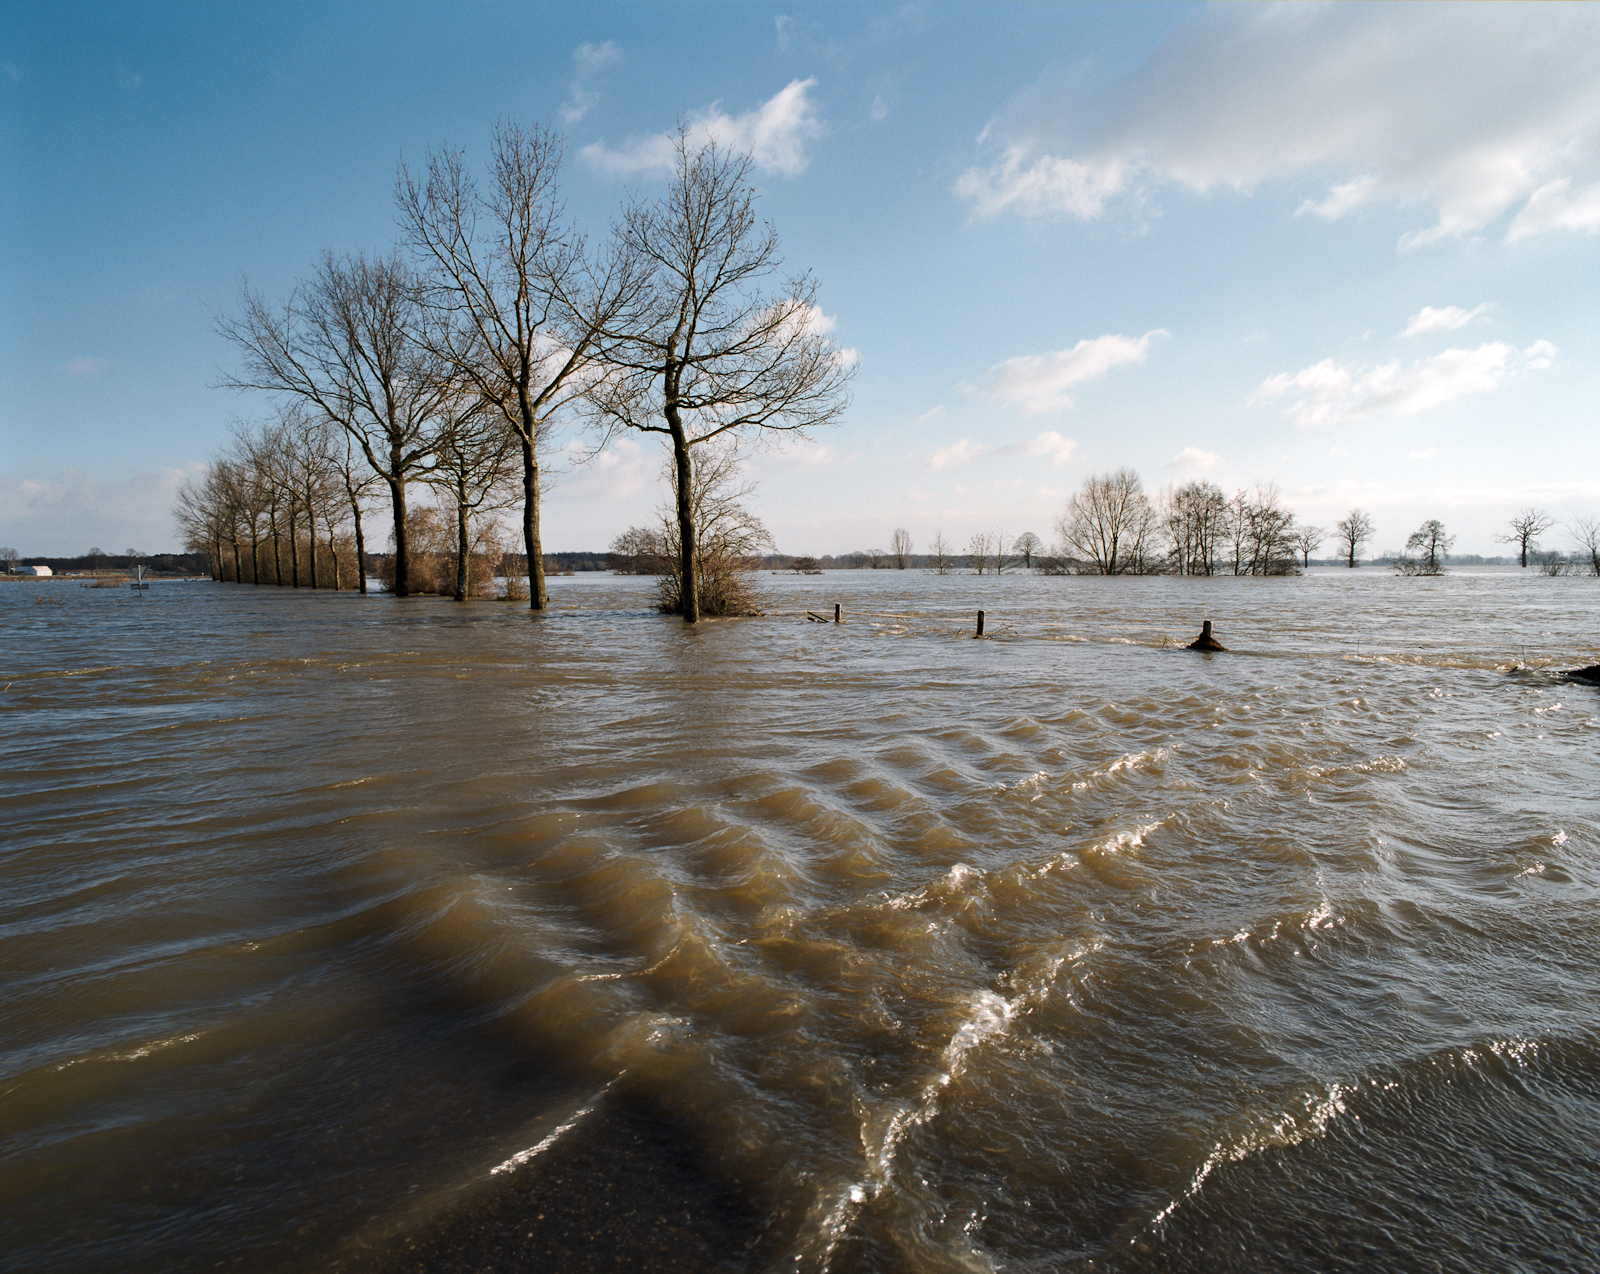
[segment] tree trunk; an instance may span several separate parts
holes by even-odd
[[[291,502],[288,512],[288,519],[291,565],[291,575],[292,587],[298,589],[300,585],[300,572],[297,527],[297,506]]]
[[[358,592],[364,595],[368,592],[367,577],[367,567],[364,543],[364,533],[359,500],[352,494],[351,501],[356,549],[356,567],[358,575]]]
[[[278,528],[276,503],[269,505],[269,529],[271,533],[273,547],[274,583],[277,587],[282,585],[281,552],[281,536]]]
[[[699,620],[698,580],[696,566],[696,533],[693,514],[692,461],[689,445],[675,404],[669,402],[666,412],[673,442],[677,493],[677,510],[680,539],[680,600],[684,621],[692,625]]]
[[[308,564],[309,586],[314,590],[319,587],[318,580],[317,539],[315,525],[315,511],[308,492],[307,509],[308,533]]]
[[[409,596],[409,561],[406,519],[406,502],[404,482],[392,478],[387,480],[390,489],[394,521],[395,554],[393,594],[400,599]]]
[[[465,503],[457,500],[457,543],[455,591],[454,596],[456,601],[465,601],[467,594],[469,548],[467,507]]]
[[[544,611],[548,604],[539,522],[538,464],[531,433],[520,436],[523,458],[523,529],[529,576],[530,610]]]

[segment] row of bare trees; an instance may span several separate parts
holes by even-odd
[[[394,543],[392,591],[402,598],[414,591],[410,488],[428,482],[455,516],[459,567],[456,595],[464,598],[474,519],[504,505],[507,483],[515,484],[533,610],[546,607],[540,503],[547,477],[545,459],[558,429],[586,427],[593,455],[621,430],[661,435],[670,460],[677,611],[689,622],[724,609],[720,585],[702,586],[701,522],[716,502],[700,492],[726,491],[740,442],[765,434],[799,432],[836,420],[847,404],[851,363],[829,341],[810,275],[782,277],[776,232],[755,214],[750,155],[676,134],[674,177],[659,200],[627,202],[610,237],[595,248],[565,219],[558,186],[563,146],[555,133],[504,121],[495,129],[482,182],[458,149],[430,154],[420,173],[402,167],[395,186],[402,242],[384,256],[325,253],[313,273],[276,302],[245,285],[238,310],[217,320],[217,329],[240,351],[241,366],[221,379],[224,387],[265,392],[345,440],[367,476],[387,492]],[[709,443],[708,487],[695,478],[695,458]]]
[[[181,484],[175,515],[188,550],[205,553],[214,579],[315,588],[367,587],[362,502],[372,477],[356,457],[348,440],[325,420],[293,404],[272,421],[253,426],[236,424],[227,452],[200,475]]]

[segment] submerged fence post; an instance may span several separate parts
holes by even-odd
[[[977,617],[975,637],[979,638],[984,637],[985,613],[982,609],[977,612]]]
[[[842,623],[842,606],[840,603],[836,603],[834,609],[834,622],[838,624]]]

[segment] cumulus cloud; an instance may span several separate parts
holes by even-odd
[[[1426,306],[1411,318],[1407,326],[1401,333],[1402,338],[1433,331],[1446,331],[1457,330],[1464,327],[1493,308],[1493,304],[1485,302],[1468,311],[1456,306],[1437,307]]]
[[[1162,468],[1166,470],[1184,473],[1197,473],[1208,472],[1215,468],[1221,458],[1218,453],[1207,451],[1195,446],[1187,446]]]
[[[86,356],[78,356],[56,366],[56,370],[73,376],[89,378],[102,376],[109,368],[109,362],[102,358]]]
[[[1294,373],[1280,373],[1265,380],[1257,390],[1257,399],[1293,398],[1284,414],[1302,428],[1357,420],[1380,413],[1414,415],[1467,395],[1493,390],[1518,373],[1550,367],[1558,350],[1549,341],[1537,341],[1522,351],[1504,342],[1485,343],[1474,349],[1453,348],[1435,356],[1406,364],[1398,360],[1369,369],[1330,358]]]
[[[757,169],[791,177],[803,172],[810,161],[805,147],[823,131],[810,93],[817,83],[816,79],[795,80],[757,108],[736,116],[726,114],[717,102],[686,119],[692,145],[713,141],[721,145],[750,152]],[[614,150],[602,142],[592,143],[579,151],[585,160],[606,174],[670,173],[673,167],[674,133],[664,132],[632,138]]]
[[[1508,241],[1555,230],[1595,232],[1600,224],[1600,37],[1600,10],[1592,6],[1466,6],[1275,5],[1211,7],[1180,26],[1144,64],[1091,91],[1047,83],[1019,97],[984,132],[985,158],[962,174],[955,188],[984,217],[1006,212],[1094,219],[1116,200],[1138,201],[1168,183],[1204,193],[1218,188],[1247,192],[1268,181],[1312,186],[1298,211],[1333,220],[1376,206],[1425,207],[1431,219],[1402,238],[1403,248],[1481,231],[1509,214]]]
[[[1075,458],[1078,446],[1075,440],[1063,437],[1059,432],[1048,431],[1038,435],[1020,448],[1023,455],[1049,459],[1052,465],[1059,465],[1070,461]]]
[[[1155,329],[1138,338],[1112,334],[1081,340],[1072,348],[1045,354],[1012,358],[992,368],[983,389],[986,394],[1017,405],[1031,415],[1065,410],[1073,404],[1068,390],[1075,385],[1097,379],[1118,365],[1145,361],[1152,339],[1169,334],[1164,329]]]
[[[579,122],[599,100],[598,93],[589,87],[592,78],[605,67],[621,59],[622,51],[613,42],[607,41],[599,45],[588,43],[580,44],[572,53],[573,72],[568,99],[559,107],[562,118],[569,125]]]

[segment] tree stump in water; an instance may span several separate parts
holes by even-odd
[[[1187,649],[1205,651],[1224,651],[1228,649],[1215,640],[1212,634],[1212,621],[1206,619],[1203,623],[1203,628],[1199,637],[1187,647]]]
[[[1600,686],[1600,663],[1583,668],[1565,671],[1561,674],[1564,679]]]

